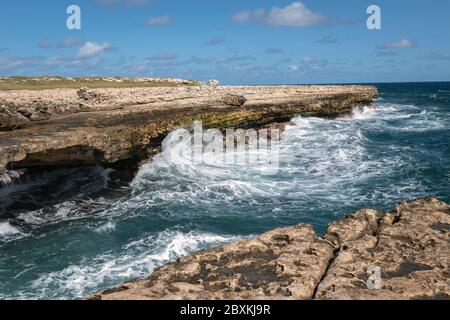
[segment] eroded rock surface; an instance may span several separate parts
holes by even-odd
[[[340,250],[318,288],[317,299],[395,299],[450,298],[450,206],[434,198],[428,198],[398,205],[394,212],[381,216],[379,212],[363,210],[342,221],[331,224],[326,235],[333,239],[335,234],[339,240],[336,244]],[[381,288],[377,290],[371,290],[367,288],[368,275],[367,268],[379,268],[381,275]]]
[[[275,229],[254,239],[244,240],[221,247],[202,251],[157,269],[148,279],[132,281],[116,288],[106,290],[89,298],[114,300],[133,299],[337,299],[443,299],[450,297],[450,206],[434,198],[426,198],[398,205],[394,212],[385,214],[379,211],[364,209],[331,224],[323,237],[318,237],[311,226],[302,224],[291,228]],[[376,287],[368,285],[372,281],[367,272],[373,268],[379,268],[381,276]]]
[[[127,283],[111,294],[107,291],[97,296],[107,299],[246,299],[307,299],[311,298],[330,260],[333,256],[333,246],[328,242],[316,236],[312,227],[308,225],[299,225],[292,228],[283,228],[274,230],[264,234],[255,239],[245,240],[218,248],[204,251],[181,259],[176,264],[170,264],[158,269],[146,280]]]
[[[0,91],[0,175],[7,169],[13,169],[40,166],[111,164],[131,159],[148,157],[147,151],[159,145],[161,141],[171,130],[191,125],[194,120],[202,120],[205,128],[238,128],[261,127],[274,122],[286,122],[296,115],[333,117],[348,113],[357,106],[370,104],[378,95],[377,88],[370,86],[288,86],[266,87],[234,87],[184,86],[176,87],[116,88],[102,89],[65,89]]]

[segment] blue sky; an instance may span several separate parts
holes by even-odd
[[[227,84],[314,83],[423,81],[450,81],[450,0],[347,0],[343,1],[331,0],[276,1],[260,0],[82,0],[2,1],[0,13],[0,75],[125,76],[164,76],[205,80],[216,78]],[[367,7],[372,4],[380,5],[382,16],[382,30],[370,30],[366,27]],[[66,8],[73,4],[81,7],[82,30],[68,30],[66,26]]]

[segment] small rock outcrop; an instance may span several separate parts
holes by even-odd
[[[86,88],[82,88],[76,91],[79,98],[87,101],[92,100],[98,99],[100,96],[97,92],[97,91],[92,89]]]
[[[332,223],[323,237],[316,236],[312,226],[301,224],[295,227],[275,229],[254,239],[244,240],[217,248],[199,252],[157,269],[147,279],[132,281],[116,288],[103,291],[89,298],[111,300],[182,299],[192,300],[203,299],[419,299],[450,299],[450,206],[433,197],[399,204],[393,212],[385,214],[379,211],[366,209],[360,210],[344,219]]]
[[[207,84],[208,84],[208,86],[214,87],[218,87],[220,85],[220,81],[213,79],[211,80],[209,80]]]
[[[231,106],[235,106],[242,107],[247,101],[247,99],[243,96],[239,95],[227,94],[223,96],[221,100],[224,104]]]
[[[0,131],[5,130],[12,130],[21,128],[27,125],[29,120],[24,116],[21,113],[13,111],[12,108],[5,105],[0,105]]]

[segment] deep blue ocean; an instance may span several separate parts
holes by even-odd
[[[0,189],[0,299],[76,299],[134,278],[145,277],[156,267],[197,250],[252,236],[277,227],[306,223],[313,224],[318,233],[323,233],[328,223],[364,207],[391,210],[399,201],[432,195],[450,203],[450,83],[378,84],[381,96],[373,106],[355,109],[352,115],[337,119],[326,119],[297,117],[283,134],[280,149],[280,171],[270,177],[250,168],[213,165],[199,165],[182,156],[169,161],[161,156],[143,166],[129,186],[111,188],[109,178],[112,170],[99,167],[60,170],[43,174],[34,180],[10,184]],[[57,204],[42,205],[43,199],[61,199]]]

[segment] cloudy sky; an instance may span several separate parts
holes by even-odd
[[[204,80],[216,78],[227,84],[391,82],[396,81],[435,81],[450,80],[450,1],[446,0],[301,0],[194,0],[57,0],[3,0],[0,12],[0,76],[21,75],[106,76],[164,76]],[[382,16],[382,30],[368,30],[366,23],[368,15],[366,11],[370,4],[380,5]],[[68,30],[66,8],[74,4],[81,7],[81,30]]]

